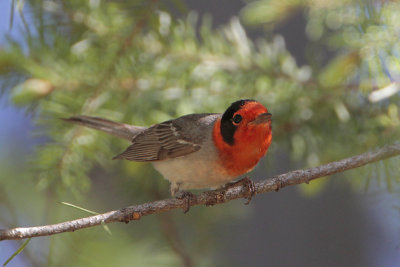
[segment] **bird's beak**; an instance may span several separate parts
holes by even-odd
[[[252,121],[248,123],[251,125],[255,125],[262,124],[268,122],[272,121],[271,120],[272,114],[270,113],[263,113],[259,115]]]

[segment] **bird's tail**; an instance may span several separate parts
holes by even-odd
[[[97,117],[84,116],[80,115],[81,116],[75,116],[68,118],[63,118],[63,120],[69,122],[85,126],[91,128],[99,130],[110,134],[127,140],[132,141],[133,137],[145,129],[147,127],[134,126],[121,123],[114,122],[109,120]]]

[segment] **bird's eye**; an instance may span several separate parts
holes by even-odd
[[[236,125],[237,124],[241,122],[242,120],[242,116],[237,114],[237,115],[234,116],[233,121]]]

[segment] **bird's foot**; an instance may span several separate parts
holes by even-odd
[[[191,204],[192,199],[193,201],[194,196],[191,192],[185,191],[179,191],[175,193],[175,197],[180,200],[185,200],[185,204],[183,209],[184,213],[186,213],[190,210]]]
[[[224,191],[228,189],[236,186],[241,185],[247,188],[248,190],[247,196],[246,197],[247,201],[244,205],[248,205],[251,201],[253,197],[256,193],[256,190],[254,182],[248,177],[246,175],[246,177],[238,181],[229,183],[224,186],[223,189]]]

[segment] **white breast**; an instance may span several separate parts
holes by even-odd
[[[218,154],[213,143],[212,137],[210,131],[210,136],[205,141],[202,147],[199,151],[180,157],[159,161],[153,162],[154,167],[168,180],[171,182],[171,192],[173,196],[178,190],[213,188],[219,187],[236,178],[228,175],[225,171],[218,163]]]

